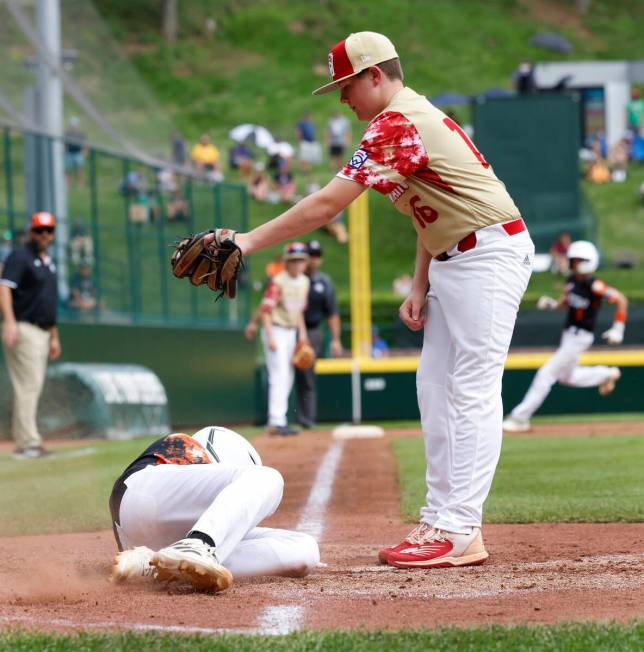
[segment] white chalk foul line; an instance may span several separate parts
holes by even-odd
[[[334,481],[344,447],[343,441],[336,441],[329,448],[318,469],[309,497],[295,529],[309,534],[317,540],[321,537],[324,527],[324,518],[327,506],[330,499]]]
[[[318,469],[306,504],[303,509],[295,530],[307,533],[319,541],[324,529],[325,514],[332,493],[333,485],[344,447],[344,441],[336,441],[330,447],[326,453]],[[259,617],[257,630],[262,634],[287,634],[300,629],[305,611],[304,605],[274,605],[266,608]]]

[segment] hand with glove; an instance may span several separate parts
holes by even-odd
[[[217,298],[224,296],[231,299],[236,297],[236,285],[239,272],[243,265],[243,256],[240,248],[235,242],[235,231],[221,228],[202,232],[185,237],[176,244],[171,260],[173,274],[178,278],[189,278],[193,285],[207,284],[210,289],[220,293]]]
[[[602,338],[610,345],[618,345],[622,344],[624,336],[625,324],[623,321],[615,321],[611,328],[602,333]]]
[[[557,309],[558,305],[558,301],[549,296],[544,295],[538,298],[537,305],[538,310],[553,310]]]

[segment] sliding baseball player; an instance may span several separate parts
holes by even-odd
[[[197,588],[220,591],[230,587],[234,578],[263,575],[304,576],[319,564],[318,543],[308,534],[257,526],[277,509],[282,498],[283,478],[275,469],[263,466],[259,454],[244,437],[226,428],[209,426],[191,436],[181,433],[170,434],[155,441],[127,467],[115,483],[110,499],[110,508],[118,551],[111,576],[116,580],[148,576],[161,580],[178,580],[190,583]]]

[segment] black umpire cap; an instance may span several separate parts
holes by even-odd
[[[317,240],[313,240],[307,243],[308,251],[310,256],[322,256],[323,252],[322,251],[321,243]]]

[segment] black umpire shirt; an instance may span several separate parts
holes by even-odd
[[[16,249],[10,253],[5,262],[0,283],[11,288],[13,297],[13,308],[16,320],[29,322],[43,328],[48,328],[56,324],[57,285],[56,280],[56,268],[50,256],[46,255],[44,261],[39,255],[35,243],[29,243]]]
[[[310,277],[310,286],[307,309],[304,314],[305,322],[307,329],[314,329],[319,327],[321,321],[338,313],[336,298],[333,284],[329,276],[321,272],[317,272]]]

